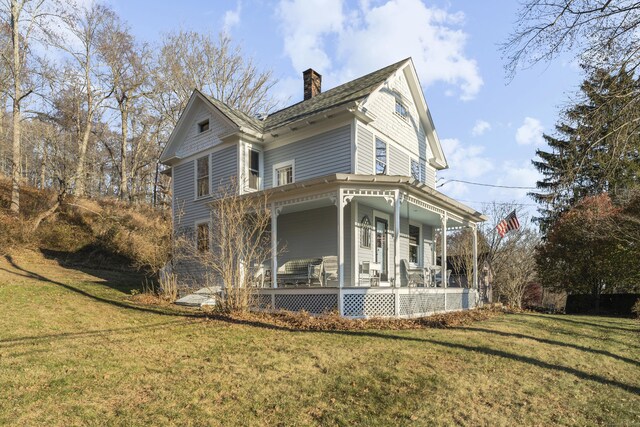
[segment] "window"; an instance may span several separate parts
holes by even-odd
[[[205,156],[197,159],[197,175],[196,179],[197,183],[197,197],[203,197],[209,195],[210,191],[209,178],[209,156]]]
[[[364,248],[371,248],[371,223],[369,217],[366,215],[362,217],[361,223],[361,227],[360,246]]]
[[[387,144],[383,141],[377,138],[376,139],[376,149],[375,168],[376,174],[378,175],[387,174]]]
[[[409,262],[413,264],[418,264],[419,256],[420,229],[419,226],[409,225]]]
[[[416,180],[420,182],[422,182],[421,176],[420,165],[418,161],[412,159],[411,162],[411,176]]]
[[[198,127],[199,133],[205,132],[205,131],[209,130],[209,120],[207,119],[203,121],[198,123]]]
[[[197,248],[198,252],[203,253],[209,251],[209,244],[210,240],[209,235],[209,223],[203,223],[197,224]]]
[[[253,149],[249,149],[249,154],[248,171],[249,169],[248,184],[250,189],[259,189],[260,173],[260,165],[259,163],[260,155],[259,151]]]
[[[399,101],[396,100],[395,109],[396,114],[400,115],[402,118],[406,119],[408,116],[408,111],[404,105]]]
[[[274,165],[274,175],[273,179],[274,183],[274,186],[280,186],[292,183],[295,181],[294,174],[295,176],[294,161],[288,161]]]

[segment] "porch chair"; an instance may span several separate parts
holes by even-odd
[[[337,256],[322,256],[321,273],[321,286],[328,286],[328,281],[338,281],[338,263]]]
[[[445,273],[445,281],[443,285],[442,276],[442,270],[440,269],[434,276],[434,280],[437,287],[445,287],[445,283],[448,287],[448,285],[451,273],[452,270],[448,269]]]
[[[369,286],[373,287],[378,286],[380,281],[379,272],[380,268],[379,264],[368,261],[363,261],[360,266],[360,271],[358,283],[359,285],[363,278],[369,282]]]
[[[407,284],[405,285],[411,287],[420,286],[424,286],[425,282],[425,274],[424,269],[420,268],[410,268],[407,260],[402,259],[400,268],[401,272],[402,285]]]

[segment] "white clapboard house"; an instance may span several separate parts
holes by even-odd
[[[197,91],[193,93],[161,157],[161,162],[169,167],[172,177],[174,217],[180,205],[180,227],[191,227],[197,239],[207,235],[210,222],[210,206],[216,187],[234,177],[240,184],[240,193],[269,191],[272,216],[271,222],[272,260],[264,267],[258,301],[264,308],[302,310],[314,313],[335,309],[347,317],[411,316],[472,308],[478,303],[477,272],[468,288],[448,287],[448,273],[438,265],[440,259],[446,259],[446,231],[468,227],[476,234],[477,225],[486,219],[481,213],[437,191],[435,174],[448,166],[411,59],[406,59],[327,91],[321,92],[321,75],[310,69],[303,73],[304,100],[265,117],[251,117]],[[444,230],[444,237],[440,241],[442,256],[436,257],[436,236]],[[194,271],[178,271],[179,275],[194,275]],[[474,254],[478,242],[473,238]]]

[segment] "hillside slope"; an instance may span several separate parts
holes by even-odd
[[[143,271],[152,277],[169,259],[171,226],[168,213],[145,205],[128,204],[109,198],[94,200],[84,199],[67,196],[57,210],[34,229],[35,219],[51,208],[57,200],[57,195],[51,191],[25,187],[21,188],[21,213],[17,216],[9,211],[10,181],[0,178],[0,255],[28,249],[38,251],[69,265],[80,265],[111,269],[131,269]]]

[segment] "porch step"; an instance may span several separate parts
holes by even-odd
[[[207,306],[215,305],[216,301],[214,297],[219,291],[220,293],[220,288],[214,287],[200,289],[175,301],[175,304],[179,305],[196,307]]]

